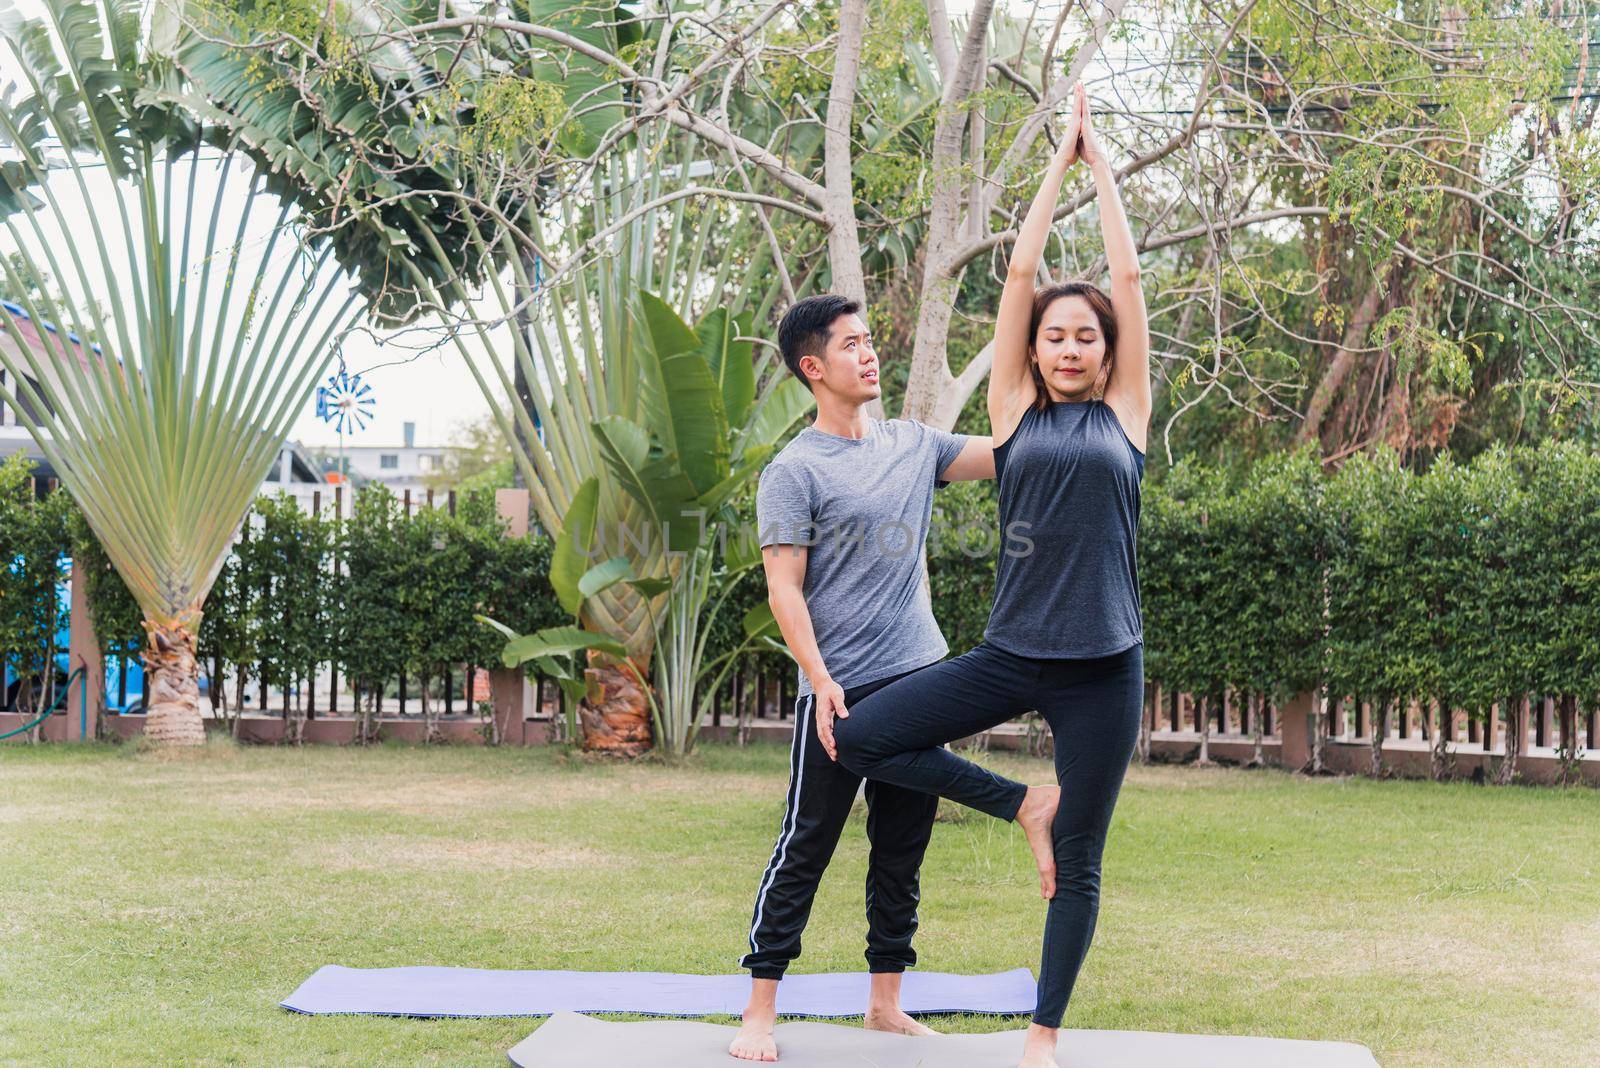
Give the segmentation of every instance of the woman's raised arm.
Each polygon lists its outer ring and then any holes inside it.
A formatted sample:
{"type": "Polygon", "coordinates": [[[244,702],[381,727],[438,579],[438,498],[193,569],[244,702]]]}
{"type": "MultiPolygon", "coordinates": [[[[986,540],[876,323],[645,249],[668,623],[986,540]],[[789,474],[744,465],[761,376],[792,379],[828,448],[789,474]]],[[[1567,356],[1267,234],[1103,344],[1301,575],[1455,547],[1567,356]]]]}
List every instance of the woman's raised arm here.
{"type": "Polygon", "coordinates": [[[1089,166],[1095,182],[1104,248],[1111,281],[1111,297],[1118,328],[1117,348],[1104,395],[1130,440],[1141,452],[1145,450],[1152,405],[1149,326],[1135,242],[1121,202],[1114,173],[1092,127],[1086,95],[1079,86],[1078,96],[1081,136],[1080,155],[1089,166]]]}
{"type": "Polygon", "coordinates": [[[1028,350],[1032,310],[1038,268],[1052,224],[1054,212],[1066,172],[1077,159],[1082,110],[1074,102],[1059,147],[1047,167],[1039,189],[1024,220],[1015,243],[998,310],[987,399],[993,439],[997,446],[1010,437],[1027,406],[1033,402],[1036,389],[1029,368],[1028,350]]]}

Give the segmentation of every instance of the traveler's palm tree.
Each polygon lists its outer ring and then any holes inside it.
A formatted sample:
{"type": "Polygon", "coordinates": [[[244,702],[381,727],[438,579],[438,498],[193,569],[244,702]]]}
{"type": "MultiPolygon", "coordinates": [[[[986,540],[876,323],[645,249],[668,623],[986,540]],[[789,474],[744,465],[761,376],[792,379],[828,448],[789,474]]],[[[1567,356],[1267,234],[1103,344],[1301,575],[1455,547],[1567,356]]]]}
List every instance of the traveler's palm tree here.
{"type": "MultiPolygon", "coordinates": [[[[558,85],[581,117],[555,134],[582,156],[623,116],[619,91],[581,58],[558,72],[526,60],[507,36],[461,29],[454,48],[410,52],[403,32],[384,36],[380,60],[307,81],[279,54],[257,47],[274,36],[258,19],[214,6],[199,15],[205,32],[182,34],[171,51],[197,91],[190,103],[272,158],[295,201],[325,220],[337,253],[359,271],[371,300],[384,309],[460,316],[447,335],[494,409],[542,527],[559,539],[584,486],[593,485],[587,519],[628,562],[628,579],[577,589],[579,574],[556,575],[581,626],[607,639],[591,649],[625,649],[626,663],[597,654],[582,715],[587,746],[637,752],[650,743],[651,697],[637,682],[649,675],[662,619],[688,614],[665,590],[692,557],[671,555],[660,525],[663,510],[721,504],[751,477],[768,449],[807,409],[811,397],[768,355],[760,360],[738,334],[764,319],[782,289],[752,212],[723,228],[731,213],[691,213],[691,199],[670,199],[703,163],[690,139],[629,136],[602,158],[588,181],[546,204],[542,177],[530,185],[515,167],[495,168],[523,146],[486,138],[486,96],[466,97],[441,72],[478,71],[486,89],[502,83],[558,85]],[[569,269],[554,281],[532,245],[566,258],[569,269]],[[692,305],[714,310],[693,332],[683,325],[692,305]],[[718,254],[718,249],[758,249],[752,259],[718,254]],[[623,529],[637,537],[619,549],[616,534],[623,529]]],[[[357,43],[397,24],[436,18],[436,8],[387,1],[329,7],[325,32],[352,45],[344,55],[371,57],[357,43]]],[[[617,24],[596,23],[593,6],[556,3],[513,5],[522,16],[556,24],[612,53],[624,45],[617,24]]]]}
{"type": "MultiPolygon", "coordinates": [[[[157,745],[203,742],[195,646],[204,604],[246,510],[332,353],[332,343],[359,310],[357,296],[328,264],[331,248],[312,255],[297,237],[292,211],[263,192],[264,178],[229,141],[199,126],[169,100],[182,86],[175,71],[140,39],[140,6],[128,0],[45,0],[42,19],[25,20],[0,1],[0,67],[17,80],[0,99],[0,138],[8,144],[0,173],[0,225],[22,256],[5,262],[3,284],[44,340],[39,346],[0,344],[0,364],[7,373],[0,395],[14,407],[83,513],[145,615],[148,736],[157,745]]],[[[0,311],[0,327],[21,338],[16,316],[0,311]]]]}

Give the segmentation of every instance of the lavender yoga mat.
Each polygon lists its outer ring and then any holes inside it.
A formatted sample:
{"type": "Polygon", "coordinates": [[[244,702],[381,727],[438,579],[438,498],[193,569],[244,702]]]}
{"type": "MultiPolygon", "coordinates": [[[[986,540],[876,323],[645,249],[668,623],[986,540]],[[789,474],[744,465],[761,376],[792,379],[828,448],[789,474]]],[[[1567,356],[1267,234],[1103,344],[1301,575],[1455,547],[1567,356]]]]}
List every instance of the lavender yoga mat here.
{"type": "MultiPolygon", "coordinates": [[[[607,1012],[676,1017],[741,1013],[749,995],[748,975],[694,975],[663,973],[495,970],[428,966],[368,969],[323,965],[280,1005],[304,1014],[348,1014],[423,1017],[509,1017],[549,1015],[560,1012],[607,1012]]],[[[1031,1013],[1036,1000],[1035,980],[1027,969],[985,975],[961,975],[916,971],[906,972],[901,993],[903,1009],[913,1014],[957,1012],[1002,1015],[1031,1013]]],[[[833,1018],[860,1015],[864,1010],[871,978],[865,973],[843,974],[790,974],[779,987],[778,1012],[790,1016],[833,1018]]]]}

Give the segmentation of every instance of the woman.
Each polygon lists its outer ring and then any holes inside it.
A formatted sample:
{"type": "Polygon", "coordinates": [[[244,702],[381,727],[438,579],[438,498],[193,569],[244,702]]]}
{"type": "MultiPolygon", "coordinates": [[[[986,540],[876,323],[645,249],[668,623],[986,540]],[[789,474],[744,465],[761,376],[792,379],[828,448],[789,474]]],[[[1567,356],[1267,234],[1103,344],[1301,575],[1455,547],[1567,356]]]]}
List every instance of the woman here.
{"type": "Polygon", "coordinates": [[[870,779],[936,793],[1022,825],[1039,862],[1042,894],[1049,899],[1035,1012],[1021,1063],[1026,1068],[1053,1064],[1058,1028],[1093,933],[1098,909],[1101,858],[1115,800],[1136,739],[1143,697],[1142,634],[1135,566],[1135,536],[1150,404],[1148,329],[1135,248],[1108,161],[1090,123],[1086,94],[1079,86],[1064,136],[1019,234],[999,310],[988,399],[1000,489],[999,518],[1005,538],[985,640],[975,650],[892,683],[818,730],[841,764],[870,779]],[[1094,176],[1112,288],[1109,296],[1086,282],[1035,288],[1035,280],[1065,172],[1080,157],[1094,176]],[[1024,787],[937,747],[1035,709],[1044,715],[1054,737],[1058,788],[1024,787]]]}

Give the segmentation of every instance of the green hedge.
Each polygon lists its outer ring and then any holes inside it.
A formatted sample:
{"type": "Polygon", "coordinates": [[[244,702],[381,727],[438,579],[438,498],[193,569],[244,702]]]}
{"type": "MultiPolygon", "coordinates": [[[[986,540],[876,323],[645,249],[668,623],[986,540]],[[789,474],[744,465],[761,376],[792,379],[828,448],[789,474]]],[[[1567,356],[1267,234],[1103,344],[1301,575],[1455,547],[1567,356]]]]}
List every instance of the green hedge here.
{"type": "MultiPolygon", "coordinates": [[[[1377,700],[1436,700],[1481,714],[1493,703],[1531,695],[1561,696],[1593,710],[1600,699],[1600,456],[1573,445],[1551,444],[1536,449],[1492,450],[1463,465],[1443,458],[1422,475],[1406,470],[1392,454],[1354,457],[1331,474],[1308,452],[1272,457],[1241,473],[1182,463],[1144,486],[1139,538],[1139,566],[1148,680],[1167,689],[1217,697],[1226,688],[1262,695],[1275,703],[1326,683],[1333,692],[1377,700]]],[[[955,654],[980,643],[994,587],[994,553],[972,558],[960,551],[962,532],[994,528],[994,487],[987,483],[964,483],[937,492],[928,561],[935,613],[955,654]]]]}
{"type": "MultiPolygon", "coordinates": [[[[258,499],[207,600],[198,647],[202,664],[231,682],[239,673],[281,688],[312,675],[321,664],[336,665],[343,685],[355,684],[370,692],[391,686],[400,675],[438,679],[456,665],[496,666],[504,640],[472,617],[484,613],[524,632],[567,621],[548,582],[550,543],[542,534],[507,538],[489,492],[461,495],[454,517],[444,508],[414,508],[409,518],[395,495],[380,487],[358,490],[348,519],[309,515],[287,496],[258,499]]],[[[143,642],[139,610],[85,525],[79,521],[75,553],[91,578],[89,594],[101,644],[107,652],[136,655],[143,642]]]]}
{"type": "MultiPolygon", "coordinates": [[[[1391,455],[1353,458],[1331,475],[1308,452],[1271,458],[1240,474],[1182,464],[1144,487],[1139,556],[1148,679],[1168,689],[1213,696],[1231,688],[1281,700],[1325,683],[1336,693],[1383,700],[1430,699],[1480,712],[1492,703],[1533,694],[1560,696],[1594,709],[1600,688],[1600,457],[1577,447],[1555,444],[1532,450],[1493,450],[1464,465],[1441,459],[1425,474],[1410,473],[1391,455]]],[[[480,610],[524,633],[566,621],[547,580],[550,545],[544,537],[504,538],[489,494],[464,495],[454,518],[440,508],[403,515],[399,502],[384,490],[358,493],[352,522],[306,516],[287,502],[258,501],[250,535],[229,557],[207,607],[200,645],[204,660],[264,671],[275,686],[330,661],[369,690],[399,676],[438,675],[448,664],[492,664],[499,640],[470,619],[480,610]]],[[[989,483],[964,483],[937,492],[928,561],[934,608],[951,649],[958,654],[981,642],[993,591],[995,488],[989,483]]],[[[88,567],[101,640],[113,651],[140,647],[138,612],[80,524],[78,554],[88,567]]],[[[739,640],[737,621],[766,595],[759,573],[744,578],[709,643],[715,651],[739,640]]],[[[793,671],[781,654],[766,653],[766,672],[793,671]]]]}
{"type": "Polygon", "coordinates": [[[1281,698],[1326,682],[1334,693],[1389,700],[1434,700],[1481,714],[1493,702],[1530,695],[1563,696],[1591,708],[1600,690],[1600,457],[1571,445],[1553,444],[1534,450],[1492,450],[1464,466],[1444,458],[1423,475],[1407,472],[1392,455],[1354,458],[1330,476],[1306,453],[1272,460],[1235,479],[1183,464],[1144,492],[1139,551],[1149,679],[1166,687],[1211,695],[1227,686],[1281,698]]]}

